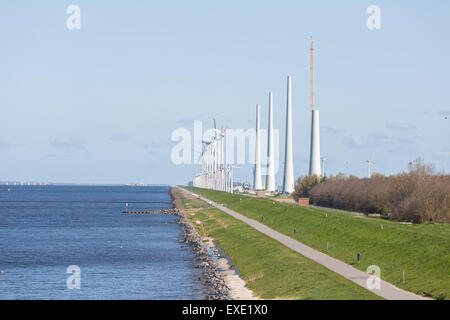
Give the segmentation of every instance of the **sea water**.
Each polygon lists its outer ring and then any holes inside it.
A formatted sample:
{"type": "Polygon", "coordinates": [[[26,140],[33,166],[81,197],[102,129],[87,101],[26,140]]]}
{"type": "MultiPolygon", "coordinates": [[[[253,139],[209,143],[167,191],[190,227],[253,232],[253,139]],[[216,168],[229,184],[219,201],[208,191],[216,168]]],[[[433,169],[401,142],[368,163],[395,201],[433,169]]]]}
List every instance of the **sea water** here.
{"type": "Polygon", "coordinates": [[[182,233],[177,216],[160,214],[128,214],[121,212],[127,209],[134,211],[167,209],[172,208],[169,187],[161,186],[140,187],[132,186],[10,186],[0,186],[0,299],[204,299],[204,289],[199,280],[199,273],[194,267],[194,256],[184,244],[178,241],[182,233]]]}

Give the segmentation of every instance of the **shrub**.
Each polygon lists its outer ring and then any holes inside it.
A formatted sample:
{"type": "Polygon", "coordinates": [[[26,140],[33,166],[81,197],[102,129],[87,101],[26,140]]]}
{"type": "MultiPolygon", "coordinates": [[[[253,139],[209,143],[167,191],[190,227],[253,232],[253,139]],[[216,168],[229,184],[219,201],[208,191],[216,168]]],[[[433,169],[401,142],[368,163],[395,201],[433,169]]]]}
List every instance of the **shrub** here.
{"type": "Polygon", "coordinates": [[[292,195],[296,201],[298,198],[305,197],[309,197],[311,189],[317,184],[320,182],[320,178],[318,176],[314,175],[309,175],[307,176],[302,176],[298,178],[296,184],[294,192],[293,191],[292,195]]]}

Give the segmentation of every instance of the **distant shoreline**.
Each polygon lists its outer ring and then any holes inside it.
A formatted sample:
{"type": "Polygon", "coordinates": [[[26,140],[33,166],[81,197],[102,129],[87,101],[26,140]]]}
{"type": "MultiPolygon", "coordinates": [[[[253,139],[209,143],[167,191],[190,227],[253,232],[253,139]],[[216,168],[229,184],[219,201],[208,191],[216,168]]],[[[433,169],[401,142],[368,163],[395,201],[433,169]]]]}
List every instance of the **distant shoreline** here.
{"type": "Polygon", "coordinates": [[[0,181],[0,186],[24,186],[22,187],[29,186],[69,186],[92,187],[168,187],[172,187],[168,184],[149,184],[127,183],[94,183],[96,184],[90,183],[74,183],[52,182],[39,182],[7,181],[0,181]]]}

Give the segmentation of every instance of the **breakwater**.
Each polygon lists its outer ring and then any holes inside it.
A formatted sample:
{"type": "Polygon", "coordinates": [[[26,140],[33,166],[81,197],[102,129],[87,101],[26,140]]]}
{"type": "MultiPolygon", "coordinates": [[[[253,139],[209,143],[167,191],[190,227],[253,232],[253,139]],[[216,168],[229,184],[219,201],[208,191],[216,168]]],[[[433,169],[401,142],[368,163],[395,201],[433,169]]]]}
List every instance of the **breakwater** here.
{"type": "Polygon", "coordinates": [[[176,208],[171,209],[153,210],[134,211],[130,211],[128,210],[122,211],[122,213],[133,214],[179,214],[180,212],[180,210],[176,208]]]}

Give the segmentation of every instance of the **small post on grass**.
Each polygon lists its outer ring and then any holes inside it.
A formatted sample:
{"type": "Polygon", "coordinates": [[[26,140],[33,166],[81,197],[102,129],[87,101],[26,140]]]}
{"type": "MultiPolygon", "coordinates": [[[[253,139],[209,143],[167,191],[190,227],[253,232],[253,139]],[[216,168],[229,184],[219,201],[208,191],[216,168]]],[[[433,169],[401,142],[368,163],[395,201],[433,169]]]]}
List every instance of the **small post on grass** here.
{"type": "Polygon", "coordinates": [[[405,283],[405,272],[403,269],[403,283],[405,283]]]}
{"type": "Polygon", "coordinates": [[[296,228],[294,228],[294,234],[296,234],[296,228]]]}
{"type": "Polygon", "coordinates": [[[326,249],[328,252],[328,240],[326,243],[326,249]]]}
{"type": "Polygon", "coordinates": [[[261,222],[264,222],[264,216],[261,217],[261,222]]]}
{"type": "Polygon", "coordinates": [[[360,263],[361,255],[358,251],[357,256],[358,265],[360,263]]]}

